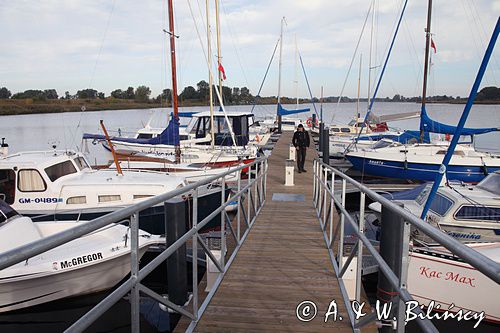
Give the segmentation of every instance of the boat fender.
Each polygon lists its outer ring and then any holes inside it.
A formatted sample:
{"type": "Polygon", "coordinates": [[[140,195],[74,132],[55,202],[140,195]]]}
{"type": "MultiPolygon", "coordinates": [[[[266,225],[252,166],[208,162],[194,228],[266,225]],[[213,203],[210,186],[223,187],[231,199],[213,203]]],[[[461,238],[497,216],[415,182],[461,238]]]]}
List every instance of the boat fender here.
{"type": "Polygon", "coordinates": [[[405,156],[404,166],[404,170],[407,170],[408,168],[408,163],[406,158],[405,156]]]}
{"type": "Polygon", "coordinates": [[[481,156],[482,166],[481,164],[481,169],[484,175],[487,176],[488,176],[489,172],[488,173],[488,169],[482,157],[481,156]]]}

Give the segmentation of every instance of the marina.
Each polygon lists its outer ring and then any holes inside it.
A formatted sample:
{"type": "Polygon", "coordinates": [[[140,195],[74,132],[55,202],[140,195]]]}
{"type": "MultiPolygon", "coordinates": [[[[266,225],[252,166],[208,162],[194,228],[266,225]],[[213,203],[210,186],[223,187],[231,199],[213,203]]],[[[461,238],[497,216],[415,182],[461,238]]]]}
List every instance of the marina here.
{"type": "MultiPolygon", "coordinates": [[[[7,50],[0,71],[13,88],[43,83],[58,89],[12,91],[0,86],[0,332],[176,332],[293,332],[414,333],[421,332],[492,333],[500,331],[500,144],[500,88],[496,82],[500,18],[495,12],[499,5],[462,0],[465,17],[440,3],[372,0],[360,6],[319,0],[306,6],[297,2],[258,4],[226,0],[146,2],[140,5],[126,0],[122,3],[61,4],[60,12],[47,2],[40,7],[41,26],[50,25],[64,12],[68,35],[83,16],[92,38],[64,37],[64,53],[41,37],[55,51],[29,45],[29,33],[7,50]],[[22,51],[40,50],[40,67],[52,68],[54,75],[43,75],[27,61],[21,72],[13,66],[22,51]],[[86,80],[80,73],[85,66],[92,66],[89,84],[72,95],[69,90],[59,97],[63,83],[69,88],[86,80]],[[97,19],[106,22],[100,42],[95,41],[97,19]],[[46,60],[56,54],[65,75],[46,60]],[[147,77],[147,84],[116,90],[117,85],[133,84],[147,77]],[[474,37],[475,55],[471,55],[467,33],[474,37]],[[89,50],[99,45],[95,59],[88,55],[89,50]],[[457,96],[437,95],[443,89],[457,96]]],[[[15,36],[19,23],[34,20],[32,10],[13,2],[0,9],[0,25],[15,36]]]]}

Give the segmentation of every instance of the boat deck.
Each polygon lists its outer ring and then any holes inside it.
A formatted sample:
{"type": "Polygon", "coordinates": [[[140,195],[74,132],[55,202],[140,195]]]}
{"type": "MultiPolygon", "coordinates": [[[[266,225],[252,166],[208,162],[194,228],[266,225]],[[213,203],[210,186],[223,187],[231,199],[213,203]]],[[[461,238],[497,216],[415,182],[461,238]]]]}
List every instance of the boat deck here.
{"type": "Polygon", "coordinates": [[[341,292],[312,202],[312,160],[317,156],[314,147],[308,149],[306,165],[307,173],[298,174],[295,170],[295,186],[284,186],[285,174],[285,162],[288,157],[292,133],[284,132],[276,144],[270,158],[267,185],[267,200],[253,227],[196,327],[195,332],[352,332],[341,292]],[[296,315],[297,305],[306,300],[314,302],[317,306],[317,316],[309,322],[301,322],[296,315]],[[338,311],[343,320],[323,322],[331,300],[336,300],[338,311]]]}

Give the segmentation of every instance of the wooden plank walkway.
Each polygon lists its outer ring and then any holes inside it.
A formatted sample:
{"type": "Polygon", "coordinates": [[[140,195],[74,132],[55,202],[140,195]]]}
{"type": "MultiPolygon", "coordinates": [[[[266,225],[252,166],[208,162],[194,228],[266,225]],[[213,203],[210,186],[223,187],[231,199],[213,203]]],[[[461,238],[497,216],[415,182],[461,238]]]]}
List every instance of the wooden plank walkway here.
{"type": "Polygon", "coordinates": [[[267,200],[251,231],[225,276],[215,295],[198,323],[195,331],[202,332],[352,332],[337,279],[335,275],[312,202],[312,161],[316,154],[313,146],[308,151],[306,165],[307,173],[298,174],[295,170],[295,187],[284,187],[285,165],[292,134],[285,132],[275,146],[270,157],[267,190],[267,200]],[[304,300],[313,301],[317,306],[317,316],[311,322],[300,322],[296,316],[296,306],[304,300]],[[334,298],[337,302],[339,314],[343,317],[342,321],[324,323],[324,316],[330,303],[334,298]],[[273,193],[304,194],[304,201],[272,201],[273,193]]]}

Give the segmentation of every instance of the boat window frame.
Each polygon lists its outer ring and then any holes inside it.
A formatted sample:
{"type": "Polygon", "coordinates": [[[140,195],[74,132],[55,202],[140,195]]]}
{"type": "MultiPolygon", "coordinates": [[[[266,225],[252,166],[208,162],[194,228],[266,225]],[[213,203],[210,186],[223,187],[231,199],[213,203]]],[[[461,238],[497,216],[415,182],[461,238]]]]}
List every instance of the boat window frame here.
{"type": "Polygon", "coordinates": [[[12,202],[5,200],[7,199],[5,191],[0,193],[4,196],[0,198],[0,200],[4,200],[7,204],[11,205],[15,203],[16,197],[17,177],[16,171],[14,169],[10,168],[6,168],[4,169],[0,169],[0,173],[2,171],[6,171],[8,174],[6,180],[8,180],[4,183],[11,181],[14,183],[13,190],[12,202]],[[12,178],[12,179],[9,178],[13,177],[12,178]]]}
{"type": "Polygon", "coordinates": [[[76,165],[72,159],[68,160],[65,160],[61,162],[51,165],[45,168],[44,167],[44,171],[47,176],[51,182],[54,182],[61,178],[69,175],[74,174],[79,172],[78,166],[76,165]],[[71,164],[74,169],[74,172],[67,173],[63,175],[56,177],[58,178],[52,179],[52,178],[46,170],[62,164],[67,164],[68,162],[71,164]]]}
{"type": "Polygon", "coordinates": [[[429,210],[433,212],[435,214],[441,217],[445,217],[456,203],[454,200],[445,195],[441,193],[437,192],[430,206],[429,205],[429,210]],[[443,214],[432,209],[432,206],[438,196],[443,198],[447,200],[451,203],[443,214]]]}
{"type": "Polygon", "coordinates": [[[478,207],[471,204],[461,204],[455,211],[453,215],[453,217],[455,220],[471,222],[476,222],[495,223],[500,223],[500,219],[498,220],[493,220],[477,219],[469,218],[457,217],[457,214],[462,208],[467,207],[481,208],[496,209],[500,210],[500,207],[496,206],[491,207],[491,206],[478,207]]]}
{"type": "Polygon", "coordinates": [[[37,169],[31,168],[28,168],[24,169],[19,169],[16,176],[16,186],[19,191],[19,192],[26,193],[38,193],[47,191],[47,183],[46,181],[39,170],[37,169]],[[44,185],[44,189],[42,190],[35,190],[27,191],[21,190],[19,186],[20,182],[21,172],[23,172],[24,171],[36,171],[41,179],[42,179],[44,185]]]}

